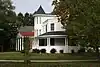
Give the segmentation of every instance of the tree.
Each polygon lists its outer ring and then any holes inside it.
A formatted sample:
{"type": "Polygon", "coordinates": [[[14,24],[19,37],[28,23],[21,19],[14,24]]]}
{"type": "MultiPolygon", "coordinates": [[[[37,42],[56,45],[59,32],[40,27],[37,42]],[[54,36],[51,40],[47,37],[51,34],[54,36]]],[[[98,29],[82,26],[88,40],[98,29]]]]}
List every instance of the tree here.
{"type": "Polygon", "coordinates": [[[24,25],[29,26],[33,26],[33,19],[34,21],[33,15],[26,12],[24,16],[24,25]]]}
{"type": "Polygon", "coordinates": [[[34,26],[34,19],[33,15],[26,12],[24,15],[21,13],[18,14],[17,18],[19,23],[18,23],[20,28],[20,26],[34,26]]]}
{"type": "MultiPolygon", "coordinates": [[[[0,45],[5,45],[3,46],[9,48],[7,47],[11,47],[6,45],[11,44],[10,41],[11,43],[11,39],[16,38],[16,36],[18,32],[16,25],[16,13],[13,11],[15,7],[13,6],[11,0],[0,0],[0,30],[1,28],[0,33],[0,40],[2,40],[2,42],[0,42],[0,45]]],[[[6,48],[4,49],[8,50],[6,48]]]]}
{"type": "Polygon", "coordinates": [[[17,18],[18,22],[17,20],[18,24],[17,22],[18,27],[22,26],[23,25],[24,27],[24,17],[22,13],[20,12],[17,16],[17,18]]]}
{"type": "Polygon", "coordinates": [[[25,54],[24,52],[25,56],[25,60],[24,58],[25,66],[25,67],[29,67],[30,60],[29,57],[30,57],[29,52],[30,48],[29,41],[29,37],[24,37],[24,48],[25,54]]]}
{"type": "Polygon", "coordinates": [[[100,45],[100,5],[99,7],[100,3],[100,0],[54,0],[53,3],[54,7],[54,11],[53,12],[59,17],[59,21],[63,24],[64,28],[66,29],[69,40],[75,38],[78,45],[79,43],[81,46],[85,46],[90,45],[96,48],[97,51],[95,52],[99,52],[98,49],[98,48],[100,45]]]}
{"type": "Polygon", "coordinates": [[[29,23],[30,26],[34,26],[34,18],[32,14],[30,14],[29,23]]]}

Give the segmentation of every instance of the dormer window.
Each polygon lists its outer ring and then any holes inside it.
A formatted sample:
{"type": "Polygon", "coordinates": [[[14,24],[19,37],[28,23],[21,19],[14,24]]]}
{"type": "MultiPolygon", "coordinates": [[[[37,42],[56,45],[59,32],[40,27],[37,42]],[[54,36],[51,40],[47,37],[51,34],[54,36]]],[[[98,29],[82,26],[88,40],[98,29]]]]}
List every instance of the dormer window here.
{"type": "Polygon", "coordinates": [[[52,23],[51,26],[51,31],[54,31],[54,23],[52,23]]]}

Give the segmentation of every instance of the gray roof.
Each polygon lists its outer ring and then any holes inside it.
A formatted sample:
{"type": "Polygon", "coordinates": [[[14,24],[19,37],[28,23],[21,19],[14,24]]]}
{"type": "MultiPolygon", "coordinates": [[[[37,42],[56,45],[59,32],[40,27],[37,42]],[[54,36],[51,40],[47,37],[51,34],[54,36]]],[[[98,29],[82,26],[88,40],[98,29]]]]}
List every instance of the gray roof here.
{"type": "Polygon", "coordinates": [[[66,32],[62,31],[56,31],[52,32],[48,32],[41,35],[39,36],[48,35],[66,35],[66,32]]]}
{"type": "Polygon", "coordinates": [[[23,27],[24,26],[20,27],[19,32],[32,32],[34,30],[33,26],[25,26],[23,27]]]}
{"type": "Polygon", "coordinates": [[[42,7],[41,4],[38,10],[33,13],[35,14],[45,14],[45,12],[42,7]]]}

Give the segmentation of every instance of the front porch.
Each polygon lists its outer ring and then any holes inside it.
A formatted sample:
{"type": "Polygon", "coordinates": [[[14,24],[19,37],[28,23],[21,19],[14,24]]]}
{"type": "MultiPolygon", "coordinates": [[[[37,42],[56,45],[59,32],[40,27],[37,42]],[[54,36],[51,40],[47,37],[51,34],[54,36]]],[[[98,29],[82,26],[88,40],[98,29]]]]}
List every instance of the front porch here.
{"type": "Polygon", "coordinates": [[[32,49],[36,49],[36,48],[40,50],[42,49],[46,49],[46,52],[49,53],[50,53],[51,49],[54,49],[52,48],[56,49],[57,52],[55,53],[60,53],[60,50],[63,50],[63,53],[71,53],[71,50],[74,50],[74,52],[77,52],[79,48],[77,47],[79,46],[68,46],[68,40],[66,35],[60,35],[56,36],[54,35],[50,35],[48,36],[41,36],[37,37],[33,40],[36,40],[34,42],[34,46],[33,44],[32,49]]]}
{"type": "Polygon", "coordinates": [[[55,50],[56,48],[57,53],[60,53],[60,49],[61,51],[62,49],[65,54],[67,50],[65,49],[69,49],[66,47],[68,46],[67,41],[67,39],[63,37],[61,38],[57,38],[55,37],[51,38],[53,37],[49,38],[39,38],[38,41],[38,49],[46,49],[47,53],[50,53],[50,50],[54,48],[55,50]]]}

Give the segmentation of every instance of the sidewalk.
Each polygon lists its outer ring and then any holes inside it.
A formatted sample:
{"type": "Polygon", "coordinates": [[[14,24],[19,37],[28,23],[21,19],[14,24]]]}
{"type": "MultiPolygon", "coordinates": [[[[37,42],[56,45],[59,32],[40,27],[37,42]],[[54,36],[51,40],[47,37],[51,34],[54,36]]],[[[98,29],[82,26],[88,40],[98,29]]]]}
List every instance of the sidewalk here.
{"type": "MultiPolygon", "coordinates": [[[[80,62],[84,61],[83,62],[87,61],[91,61],[89,62],[94,61],[99,61],[97,60],[29,60],[32,62],[80,62]]],[[[0,60],[0,62],[24,62],[24,60],[0,60]]]]}

